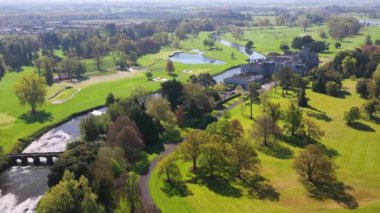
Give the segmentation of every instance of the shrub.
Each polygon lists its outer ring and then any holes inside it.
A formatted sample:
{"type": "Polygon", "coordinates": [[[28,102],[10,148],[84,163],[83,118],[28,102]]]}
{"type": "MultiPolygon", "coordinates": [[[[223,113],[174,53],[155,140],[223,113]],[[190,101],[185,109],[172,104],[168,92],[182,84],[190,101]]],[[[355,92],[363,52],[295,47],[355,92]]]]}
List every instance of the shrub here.
{"type": "Polygon", "coordinates": [[[340,88],[340,85],[334,82],[328,82],[326,86],[326,91],[328,95],[333,96],[338,96],[340,88]]]}

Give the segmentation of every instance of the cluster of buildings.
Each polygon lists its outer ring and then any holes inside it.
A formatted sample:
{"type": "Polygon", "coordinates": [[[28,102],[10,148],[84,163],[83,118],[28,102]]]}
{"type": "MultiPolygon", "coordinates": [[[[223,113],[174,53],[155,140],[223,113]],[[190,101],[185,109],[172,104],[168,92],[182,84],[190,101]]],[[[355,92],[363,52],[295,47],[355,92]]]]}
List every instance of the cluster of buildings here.
{"type": "Polygon", "coordinates": [[[292,54],[281,55],[274,53],[269,54],[268,58],[251,61],[249,64],[243,65],[241,67],[241,73],[224,79],[224,83],[231,84],[240,85],[247,89],[249,85],[254,82],[259,83],[263,83],[265,78],[269,78],[272,74],[280,71],[285,68],[287,68],[301,75],[305,75],[313,68],[319,66],[319,58],[317,53],[310,52],[309,49],[304,49],[299,52],[292,54]]]}

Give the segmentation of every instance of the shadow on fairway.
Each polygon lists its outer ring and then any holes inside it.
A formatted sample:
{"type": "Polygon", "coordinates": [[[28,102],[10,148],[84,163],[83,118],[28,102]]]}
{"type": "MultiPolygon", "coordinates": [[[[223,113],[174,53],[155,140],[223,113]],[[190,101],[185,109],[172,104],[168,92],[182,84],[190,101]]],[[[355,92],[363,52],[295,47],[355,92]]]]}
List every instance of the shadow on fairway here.
{"type": "Polygon", "coordinates": [[[34,114],[28,112],[23,114],[18,118],[25,121],[25,123],[29,124],[36,123],[44,123],[50,121],[52,121],[52,117],[53,118],[51,113],[44,110],[43,111],[39,111],[34,114]]]}
{"type": "Polygon", "coordinates": [[[332,120],[332,118],[331,118],[324,112],[317,109],[312,106],[308,106],[305,108],[307,108],[311,110],[314,110],[312,111],[307,111],[306,114],[310,117],[320,120],[327,122],[331,122],[332,120]]]}
{"type": "Polygon", "coordinates": [[[376,130],[369,126],[360,122],[354,122],[350,124],[347,125],[354,129],[361,131],[372,132],[376,132],[376,130]]]}
{"type": "Polygon", "coordinates": [[[181,181],[179,182],[178,182],[170,184],[166,182],[165,183],[163,187],[161,187],[161,190],[169,197],[179,196],[180,197],[186,197],[194,194],[188,189],[188,188],[185,183],[186,182],[181,181]]]}
{"type": "Polygon", "coordinates": [[[345,208],[350,209],[356,209],[359,205],[356,199],[350,194],[346,191],[353,191],[353,187],[346,185],[342,182],[336,181],[337,182],[329,183],[314,184],[308,183],[304,183],[305,186],[310,194],[310,197],[314,198],[318,200],[322,200],[331,199],[337,202],[337,203],[345,208]]]}
{"type": "Polygon", "coordinates": [[[293,157],[293,153],[291,149],[283,146],[277,142],[273,143],[272,143],[268,146],[260,146],[258,150],[268,155],[281,159],[289,159],[293,157]]]}

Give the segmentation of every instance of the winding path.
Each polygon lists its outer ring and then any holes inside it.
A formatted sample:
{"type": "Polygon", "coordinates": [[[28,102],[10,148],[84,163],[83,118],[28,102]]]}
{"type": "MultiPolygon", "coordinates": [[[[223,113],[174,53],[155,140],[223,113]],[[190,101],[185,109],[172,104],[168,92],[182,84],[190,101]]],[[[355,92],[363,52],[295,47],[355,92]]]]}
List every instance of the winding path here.
{"type": "MultiPolygon", "coordinates": [[[[142,202],[147,206],[151,206],[155,205],[152,197],[149,190],[149,181],[151,177],[152,173],[159,163],[161,159],[162,159],[172,153],[175,149],[181,142],[178,143],[165,145],[165,150],[158,155],[155,159],[151,161],[147,174],[140,176],[139,186],[140,186],[142,202]]],[[[235,102],[226,108],[218,112],[215,116],[216,120],[222,117],[224,112],[229,111],[238,105],[243,101],[240,100],[235,102]]],[[[274,82],[262,85],[262,89],[266,91],[268,91],[275,85],[274,82]]]]}

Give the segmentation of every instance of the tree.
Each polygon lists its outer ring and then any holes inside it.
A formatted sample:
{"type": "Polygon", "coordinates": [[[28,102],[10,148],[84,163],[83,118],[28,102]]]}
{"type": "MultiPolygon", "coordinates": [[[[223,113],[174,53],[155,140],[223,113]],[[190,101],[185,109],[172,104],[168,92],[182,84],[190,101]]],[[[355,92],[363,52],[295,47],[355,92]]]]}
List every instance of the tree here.
{"type": "Polygon", "coordinates": [[[297,22],[298,25],[302,28],[303,28],[304,32],[306,32],[307,27],[310,27],[310,21],[307,17],[303,16],[299,16],[296,22],[297,22]]]}
{"type": "Polygon", "coordinates": [[[245,46],[245,48],[249,50],[253,48],[254,46],[253,40],[252,42],[251,40],[247,42],[245,46]]]}
{"type": "Polygon", "coordinates": [[[185,161],[188,161],[192,162],[192,170],[195,172],[197,169],[197,163],[201,154],[201,147],[205,142],[206,137],[207,139],[207,134],[204,132],[200,130],[193,130],[188,133],[187,134],[185,138],[186,138],[184,142],[180,144],[180,150],[182,154],[185,161]]]}
{"type": "Polygon", "coordinates": [[[244,31],[238,27],[231,27],[231,28],[230,30],[232,35],[235,39],[239,39],[239,40],[243,37],[244,33],[244,31]]]}
{"type": "Polygon", "coordinates": [[[190,76],[190,81],[193,83],[198,83],[203,86],[206,90],[209,90],[211,86],[212,87],[216,85],[216,81],[213,78],[209,73],[200,73],[200,74],[196,76],[194,75],[190,76]]]}
{"type": "Polygon", "coordinates": [[[364,44],[367,45],[373,45],[373,43],[372,39],[370,35],[367,35],[365,38],[364,44]]]}
{"type": "Polygon", "coordinates": [[[243,133],[240,128],[235,128],[238,126],[234,126],[232,122],[226,119],[223,119],[208,125],[206,132],[210,134],[211,135],[218,136],[220,141],[220,142],[227,143],[231,143],[236,140],[243,136],[244,131],[243,133]]]}
{"type": "Polygon", "coordinates": [[[178,126],[181,127],[184,125],[185,113],[184,105],[183,107],[182,105],[178,107],[175,112],[176,121],[178,126]]]}
{"type": "Polygon", "coordinates": [[[207,46],[210,51],[215,45],[215,41],[216,40],[212,39],[208,38],[210,39],[205,39],[203,42],[203,44],[207,50],[207,46]]]}
{"type": "Polygon", "coordinates": [[[337,42],[335,44],[335,48],[337,49],[341,48],[342,44],[341,46],[341,43],[337,42]]]}
{"type": "Polygon", "coordinates": [[[373,115],[378,109],[380,105],[379,100],[375,99],[370,99],[372,100],[368,100],[363,106],[364,110],[368,115],[371,118],[369,119],[373,119],[374,116],[373,115]]]}
{"type": "Polygon", "coordinates": [[[53,72],[56,65],[56,62],[54,58],[46,56],[45,56],[35,62],[37,67],[39,64],[40,63],[41,67],[41,68],[44,72],[45,80],[48,86],[52,85],[54,80],[53,77],[53,72]],[[37,61],[41,61],[39,62],[37,61]]]}
{"type": "Polygon", "coordinates": [[[172,111],[171,112],[170,104],[167,100],[161,96],[154,96],[147,102],[146,111],[147,114],[151,115],[151,116],[159,121],[163,121],[171,123],[175,122],[174,121],[174,115],[172,111]]]}
{"type": "Polygon", "coordinates": [[[82,137],[87,141],[94,141],[100,138],[100,135],[106,133],[105,128],[103,127],[101,122],[99,118],[101,117],[95,117],[94,115],[90,115],[85,117],[81,120],[80,127],[80,129],[82,137]]]}
{"type": "Polygon", "coordinates": [[[203,169],[207,172],[210,178],[214,178],[217,171],[218,172],[225,165],[226,161],[222,148],[218,142],[218,137],[213,135],[210,135],[206,140],[205,138],[206,143],[202,146],[201,154],[202,153],[200,160],[203,169]]]}
{"type": "Polygon", "coordinates": [[[149,71],[145,73],[145,75],[149,81],[151,81],[153,77],[153,73],[149,71]]]}
{"type": "Polygon", "coordinates": [[[114,95],[112,94],[114,93],[109,93],[106,98],[106,106],[109,106],[115,103],[116,101],[116,99],[114,95]]]}
{"type": "Polygon", "coordinates": [[[302,127],[303,125],[303,130],[302,130],[304,135],[309,139],[313,139],[318,140],[325,134],[323,130],[321,130],[319,126],[314,122],[312,120],[306,119],[303,122],[302,127]]]}
{"type": "Polygon", "coordinates": [[[282,87],[282,95],[284,98],[285,94],[288,94],[288,92],[290,89],[292,81],[292,71],[290,69],[286,68],[284,68],[278,73],[278,77],[280,82],[280,86],[282,87]]]}
{"type": "Polygon", "coordinates": [[[337,16],[329,19],[328,23],[327,23],[330,35],[336,40],[340,40],[348,36],[357,34],[360,30],[361,26],[359,22],[360,21],[353,17],[341,17],[337,16]]]}
{"type": "Polygon", "coordinates": [[[6,65],[4,59],[2,55],[0,55],[0,82],[2,78],[5,74],[7,67],[6,69],[6,65]]]}
{"type": "Polygon", "coordinates": [[[368,93],[370,98],[378,98],[380,93],[380,88],[379,86],[373,78],[371,81],[370,79],[367,85],[367,87],[368,93]]]}
{"type": "Polygon", "coordinates": [[[109,126],[108,133],[108,142],[114,146],[118,146],[123,149],[128,159],[133,161],[144,147],[145,147],[142,139],[142,135],[136,123],[129,118],[125,116],[120,116],[109,126]]]}
{"type": "Polygon", "coordinates": [[[325,39],[329,38],[328,37],[326,32],[324,31],[320,31],[320,35],[319,33],[320,37],[320,38],[325,39]]]}
{"type": "Polygon", "coordinates": [[[66,171],[62,180],[59,184],[53,187],[48,191],[46,195],[41,198],[36,209],[36,212],[43,213],[55,212],[70,213],[78,213],[85,212],[83,213],[98,212],[105,212],[104,208],[98,205],[96,201],[98,197],[92,191],[89,182],[86,178],[82,176],[79,180],[74,180],[74,174],[70,172],[66,171]]]}
{"type": "Polygon", "coordinates": [[[170,75],[174,73],[175,71],[174,65],[172,61],[170,60],[168,60],[166,64],[166,70],[169,74],[170,75]]]}
{"type": "Polygon", "coordinates": [[[147,114],[142,108],[144,106],[138,105],[140,104],[133,103],[132,106],[126,107],[125,111],[130,118],[134,121],[136,122],[137,126],[140,131],[141,132],[143,141],[145,145],[153,145],[157,143],[159,139],[159,129],[158,125],[156,121],[154,121],[153,117],[147,114]]]}
{"type": "Polygon", "coordinates": [[[269,146],[269,140],[271,137],[275,137],[279,135],[281,133],[280,129],[270,116],[264,114],[257,118],[255,122],[252,127],[251,135],[255,138],[262,142],[263,146],[269,146]]]}
{"type": "Polygon", "coordinates": [[[51,187],[59,183],[63,176],[66,170],[72,172],[77,180],[79,178],[82,176],[89,178],[90,176],[93,163],[97,156],[98,152],[98,144],[94,143],[88,143],[81,141],[77,141],[70,143],[67,147],[67,151],[61,155],[59,161],[55,162],[53,166],[50,169],[50,173],[48,176],[48,186],[51,187]]]}
{"type": "Polygon", "coordinates": [[[104,39],[94,37],[94,38],[91,39],[93,51],[92,53],[94,58],[95,58],[96,64],[98,70],[102,70],[101,67],[101,60],[105,53],[107,52],[107,48],[106,43],[104,40],[104,39]]]}
{"type": "Polygon", "coordinates": [[[356,86],[356,92],[362,96],[360,97],[367,97],[369,96],[368,87],[369,80],[362,78],[358,80],[356,86]]]}
{"type": "Polygon", "coordinates": [[[302,89],[300,93],[298,95],[298,106],[300,107],[304,107],[308,106],[309,97],[308,99],[306,96],[306,90],[304,89],[302,89]]]}
{"type": "Polygon", "coordinates": [[[124,186],[125,179],[124,174],[125,170],[123,165],[126,165],[126,161],[124,157],[124,151],[119,147],[101,146],[98,151],[95,162],[93,162],[91,172],[92,187],[98,196],[98,202],[103,205],[108,212],[114,208],[117,195],[116,191],[122,191],[122,193],[125,193],[124,186]],[[122,181],[118,180],[122,178],[122,181]],[[124,184],[120,184],[121,181],[124,184]]]}
{"type": "Polygon", "coordinates": [[[120,70],[125,70],[126,66],[127,68],[128,62],[128,57],[125,53],[121,52],[123,53],[119,54],[120,55],[116,58],[115,65],[119,67],[120,70]]]}
{"type": "Polygon", "coordinates": [[[280,46],[280,50],[281,50],[285,53],[291,48],[286,44],[281,44],[280,46]]]}
{"type": "Polygon", "coordinates": [[[191,83],[187,83],[184,87],[184,92],[185,108],[189,114],[193,116],[194,117],[198,117],[203,115],[204,113],[211,112],[214,106],[214,102],[203,92],[203,89],[201,85],[196,83],[197,84],[191,83]]]}
{"type": "Polygon", "coordinates": [[[243,139],[242,139],[234,141],[231,145],[231,152],[229,156],[228,155],[228,159],[231,169],[232,167],[232,174],[237,177],[240,178],[243,171],[257,171],[259,167],[259,162],[260,162],[254,149],[249,143],[249,142],[243,139]]]}
{"type": "Polygon", "coordinates": [[[174,79],[172,80],[171,80],[161,83],[161,92],[162,96],[167,98],[170,103],[172,109],[175,109],[178,105],[182,104],[182,98],[184,94],[183,91],[184,91],[183,84],[175,79],[174,79]]]}
{"type": "Polygon", "coordinates": [[[302,111],[298,108],[292,103],[288,109],[288,110],[285,111],[284,116],[284,120],[285,124],[284,127],[287,131],[291,133],[291,136],[294,136],[301,126],[303,117],[302,115],[302,111]]]}
{"type": "Polygon", "coordinates": [[[326,87],[326,91],[328,95],[333,96],[338,96],[339,94],[340,89],[340,85],[334,82],[331,81],[327,83],[326,87]]]}
{"type": "Polygon", "coordinates": [[[273,122],[276,122],[280,120],[282,115],[281,107],[279,103],[277,103],[269,102],[267,105],[267,111],[268,115],[272,118],[273,122]]]}
{"type": "Polygon", "coordinates": [[[313,184],[326,183],[330,183],[336,180],[335,170],[334,169],[334,165],[332,161],[325,153],[323,148],[319,145],[312,144],[307,146],[305,150],[303,150],[295,160],[294,164],[294,168],[299,175],[303,180],[308,181],[313,184]]]}
{"type": "Polygon", "coordinates": [[[305,47],[307,47],[313,42],[314,42],[313,38],[311,36],[307,35],[306,36],[302,36],[298,37],[298,36],[293,39],[291,46],[295,49],[301,50],[302,49],[305,47]]]}
{"type": "Polygon", "coordinates": [[[276,16],[275,21],[276,26],[283,26],[285,23],[285,21],[283,17],[281,16],[276,16]]]}
{"type": "Polygon", "coordinates": [[[131,173],[130,172],[126,181],[125,190],[126,194],[125,196],[129,205],[131,213],[136,212],[136,210],[142,209],[143,205],[142,201],[140,188],[139,183],[139,176],[136,174],[132,172],[131,173]]]}
{"type": "Polygon", "coordinates": [[[266,112],[267,106],[270,101],[271,96],[270,96],[269,92],[268,92],[264,90],[260,92],[260,101],[262,105],[263,111],[264,112],[266,112]]]}
{"type": "Polygon", "coordinates": [[[361,116],[360,111],[358,107],[351,107],[349,111],[344,113],[344,119],[346,120],[346,124],[350,125],[351,124],[355,121],[361,118],[359,117],[361,116]]]}
{"type": "Polygon", "coordinates": [[[357,60],[354,58],[349,57],[351,56],[346,56],[344,60],[342,61],[342,65],[343,71],[346,77],[350,77],[350,76],[355,74],[356,72],[357,60]]]}
{"type": "Polygon", "coordinates": [[[159,167],[159,169],[158,173],[159,177],[164,176],[165,176],[166,181],[169,185],[173,187],[174,185],[182,180],[182,176],[179,168],[176,163],[176,158],[173,156],[168,156],[167,158],[163,160],[163,161],[159,167]]]}
{"type": "Polygon", "coordinates": [[[261,88],[261,86],[259,84],[255,83],[251,83],[249,86],[249,90],[248,97],[250,101],[250,119],[253,119],[253,104],[256,103],[260,102],[260,95],[259,91],[261,88]]]}
{"type": "Polygon", "coordinates": [[[44,104],[46,95],[47,94],[46,85],[43,79],[37,75],[36,74],[32,74],[27,76],[23,76],[18,83],[15,88],[16,95],[18,98],[21,104],[22,105],[29,104],[32,110],[32,114],[36,114],[36,108],[44,104]]]}

